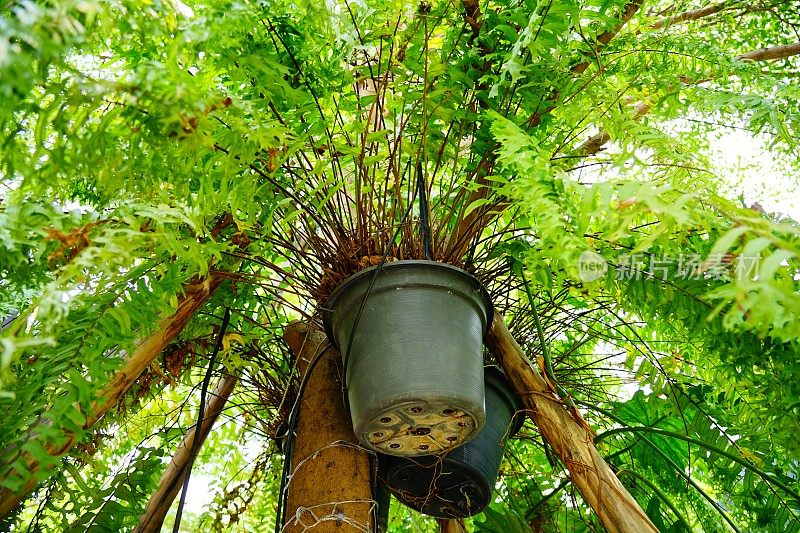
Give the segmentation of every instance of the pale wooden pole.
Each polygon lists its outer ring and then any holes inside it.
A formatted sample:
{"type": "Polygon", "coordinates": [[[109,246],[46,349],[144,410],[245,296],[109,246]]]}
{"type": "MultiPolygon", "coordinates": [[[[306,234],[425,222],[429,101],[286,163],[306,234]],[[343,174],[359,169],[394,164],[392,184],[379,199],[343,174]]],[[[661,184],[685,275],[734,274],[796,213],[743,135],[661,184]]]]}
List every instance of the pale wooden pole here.
{"type": "Polygon", "coordinates": [[[657,529],[595,448],[592,433],[576,421],[550,389],[541,375],[523,353],[500,315],[495,313],[486,341],[487,346],[497,358],[514,389],[525,405],[527,415],[533,420],[542,435],[567,469],[573,484],[610,533],[658,533],[657,529]]]}
{"type": "MultiPolygon", "coordinates": [[[[99,393],[92,405],[83,429],[90,428],[118,403],[145,369],[150,365],[166,346],[181,332],[198,309],[203,305],[225,279],[217,274],[202,280],[194,280],[184,285],[184,294],[179,300],[178,307],[173,314],[161,321],[158,329],[140,341],[134,351],[125,361],[122,369],[116,372],[109,382],[99,393]]],[[[21,456],[30,477],[20,492],[13,492],[7,489],[0,489],[0,519],[6,516],[20,504],[36,484],[36,473],[41,465],[26,453],[21,456]]],[[[50,442],[45,445],[46,453],[55,457],[65,455],[76,444],[76,435],[71,431],[64,428],[60,442],[50,442]]]]}
{"type": "Polygon", "coordinates": [[[462,519],[438,519],[439,529],[439,533],[467,533],[467,529],[462,519]]]}
{"type": "MultiPolygon", "coordinates": [[[[138,525],[134,528],[134,533],[147,533],[160,531],[164,520],[174,500],[182,486],[190,462],[195,459],[192,455],[197,425],[188,430],[178,447],[171,461],[160,480],[158,489],[151,497],[138,525]]],[[[230,396],[238,380],[237,376],[225,375],[220,379],[204,412],[197,450],[202,446],[230,396]]]]}
{"type": "Polygon", "coordinates": [[[349,413],[345,405],[340,376],[342,367],[341,354],[330,344],[322,330],[304,323],[296,322],[287,326],[284,337],[297,359],[297,364],[301,377],[309,372],[300,401],[287,485],[288,497],[283,531],[290,533],[312,531],[323,532],[334,531],[344,533],[373,531],[373,502],[369,453],[359,445],[353,431],[349,413]]]}

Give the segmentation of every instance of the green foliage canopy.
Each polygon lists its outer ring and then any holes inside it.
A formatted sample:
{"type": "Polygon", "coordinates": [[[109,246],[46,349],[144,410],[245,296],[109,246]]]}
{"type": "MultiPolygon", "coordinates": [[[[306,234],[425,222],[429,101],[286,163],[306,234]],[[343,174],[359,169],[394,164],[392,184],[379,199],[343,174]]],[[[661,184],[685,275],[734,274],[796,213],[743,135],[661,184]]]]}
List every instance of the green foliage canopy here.
{"type": "MultiPolygon", "coordinates": [[[[0,315],[21,314],[0,335],[0,409],[0,487],[17,492],[32,476],[39,483],[33,497],[3,524],[9,528],[114,530],[134,527],[165,462],[197,412],[194,385],[205,368],[224,308],[234,311],[221,366],[243,378],[225,418],[200,455],[201,474],[215,479],[212,505],[189,517],[194,528],[262,528],[274,523],[281,459],[273,442],[298,383],[279,333],[289,319],[310,315],[337,281],[385,253],[397,258],[424,257],[421,227],[429,217],[433,258],[462,266],[482,277],[524,348],[541,357],[531,306],[541,315],[555,376],[598,432],[598,446],[657,526],[664,531],[800,531],[800,381],[800,251],[798,222],[738,198],[727,169],[715,162],[713,137],[731,127],[757,137],[786,170],[786,190],[799,187],[800,90],[797,84],[800,10],[793,0],[702,2],[628,2],[624,0],[529,0],[410,3],[386,1],[296,3],[280,0],[199,2],[157,1],[5,1],[0,23],[0,315]],[[228,280],[101,425],[84,427],[93,402],[125,357],[174,310],[188,281],[220,274],[228,280]],[[64,441],[65,431],[78,435],[79,445],[62,458],[45,453],[46,446],[64,441]],[[585,276],[586,258],[602,267],[600,276],[585,276]],[[522,290],[523,276],[533,284],[532,300],[522,290]],[[30,455],[41,465],[33,473],[23,460],[30,455]],[[768,60],[747,57],[769,47],[768,60]],[[417,202],[424,188],[429,205],[417,202]]],[[[511,444],[494,505],[472,523],[475,531],[580,531],[599,527],[532,426],[511,444]]],[[[398,531],[432,529],[432,523],[395,505],[391,527],[398,531]]]]}

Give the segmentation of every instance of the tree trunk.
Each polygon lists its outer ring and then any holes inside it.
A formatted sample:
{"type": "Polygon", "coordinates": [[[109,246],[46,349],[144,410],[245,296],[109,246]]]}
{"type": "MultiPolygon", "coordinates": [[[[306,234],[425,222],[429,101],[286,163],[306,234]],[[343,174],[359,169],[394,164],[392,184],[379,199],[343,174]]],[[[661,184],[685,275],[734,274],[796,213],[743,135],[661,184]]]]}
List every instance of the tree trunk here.
{"type": "MultiPolygon", "coordinates": [[[[196,425],[188,430],[161,478],[158,489],[151,497],[138,526],[134,529],[134,533],[147,533],[160,531],[164,520],[176,496],[183,485],[188,466],[194,458],[191,454],[196,433],[196,425]]],[[[231,394],[238,380],[237,376],[225,375],[220,379],[204,412],[199,438],[198,451],[204,442],[231,394]]]]}
{"type": "MultiPolygon", "coordinates": [[[[194,280],[184,286],[185,294],[180,300],[176,311],[170,316],[162,321],[158,329],[138,343],[138,347],[126,360],[122,369],[118,371],[99,393],[88,414],[83,429],[89,429],[119,402],[142,372],[147,368],[160,353],[183,329],[197,310],[203,305],[219,286],[224,278],[220,276],[213,276],[202,280],[194,280]]],[[[39,468],[39,462],[26,454],[22,458],[26,465],[30,478],[21,491],[14,493],[6,489],[0,489],[0,519],[6,516],[20,504],[36,484],[35,474],[39,468]]],[[[64,429],[61,441],[57,443],[50,442],[45,445],[46,453],[52,456],[60,456],[66,454],[76,442],[76,434],[64,429]]]]}
{"type": "Polygon", "coordinates": [[[568,470],[573,483],[599,518],[603,526],[611,533],[641,533],[658,531],[633,497],[629,493],[594,447],[592,434],[575,420],[553,394],[542,377],[525,356],[508,330],[501,316],[496,312],[485,341],[488,347],[494,353],[509,379],[513,387],[525,405],[528,416],[534,421],[542,435],[568,470]]]}
{"type": "Polygon", "coordinates": [[[288,498],[284,531],[288,533],[298,533],[312,530],[322,532],[366,532],[374,530],[372,517],[373,503],[369,453],[359,445],[353,432],[350,417],[344,402],[341,381],[341,355],[331,346],[323,332],[313,325],[295,322],[287,326],[284,337],[297,359],[297,364],[301,377],[310,372],[301,395],[292,451],[290,472],[287,484],[288,498]]]}

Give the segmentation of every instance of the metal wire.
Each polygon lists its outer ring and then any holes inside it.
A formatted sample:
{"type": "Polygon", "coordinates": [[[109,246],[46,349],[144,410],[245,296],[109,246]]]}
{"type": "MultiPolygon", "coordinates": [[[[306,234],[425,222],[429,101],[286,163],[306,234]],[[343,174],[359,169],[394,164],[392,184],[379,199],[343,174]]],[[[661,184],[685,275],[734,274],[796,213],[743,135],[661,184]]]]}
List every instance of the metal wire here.
{"type": "Polygon", "coordinates": [[[198,417],[193,440],[191,452],[187,466],[180,498],[173,527],[173,533],[179,532],[183,509],[185,503],[192,467],[198,451],[201,438],[202,428],[204,416],[206,397],[216,357],[222,345],[224,335],[230,320],[230,308],[226,308],[213,352],[212,352],[202,385],[198,417]]]}

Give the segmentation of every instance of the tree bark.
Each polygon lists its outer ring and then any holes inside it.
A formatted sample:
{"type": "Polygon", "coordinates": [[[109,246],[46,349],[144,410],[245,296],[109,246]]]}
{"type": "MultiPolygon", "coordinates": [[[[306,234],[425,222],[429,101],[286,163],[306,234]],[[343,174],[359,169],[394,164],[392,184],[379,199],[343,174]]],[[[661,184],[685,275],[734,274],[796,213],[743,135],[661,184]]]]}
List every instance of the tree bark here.
{"type": "Polygon", "coordinates": [[[580,424],[570,415],[561,402],[551,391],[543,378],[522,352],[499,314],[495,313],[486,341],[488,348],[494,353],[524,405],[527,413],[569,472],[572,481],[608,531],[612,533],[641,533],[658,531],[636,501],[622,484],[594,446],[592,433],[580,424]]]}
{"type": "MultiPolygon", "coordinates": [[[[161,478],[158,489],[151,497],[138,525],[133,533],[147,533],[160,531],[164,520],[175,498],[182,487],[189,464],[193,461],[192,450],[197,429],[196,425],[188,430],[178,447],[170,463],[161,478]]],[[[203,444],[231,394],[238,380],[237,376],[225,375],[220,379],[204,412],[199,438],[198,451],[203,444]]]]}
{"type": "Polygon", "coordinates": [[[372,517],[373,503],[369,452],[358,444],[344,400],[341,382],[341,355],[330,344],[323,332],[313,325],[297,322],[287,325],[284,337],[295,356],[301,377],[310,372],[301,395],[292,451],[290,472],[287,484],[288,499],[284,532],[295,533],[308,531],[365,532],[374,530],[372,517]]]}
{"type": "MultiPolygon", "coordinates": [[[[139,342],[137,348],[126,360],[122,369],[118,371],[100,392],[87,415],[83,429],[89,429],[119,402],[142,372],[147,368],[166,346],[181,332],[198,309],[203,305],[219,286],[224,279],[220,276],[212,276],[203,280],[194,280],[184,286],[185,293],[179,301],[177,310],[162,322],[157,330],[139,342]]],[[[5,517],[20,504],[37,483],[35,474],[41,465],[36,460],[27,455],[23,458],[30,477],[20,492],[15,493],[5,489],[0,489],[0,518],[5,517]]],[[[69,430],[63,430],[63,439],[59,443],[50,442],[45,445],[46,453],[52,456],[60,456],[66,454],[76,442],[77,436],[69,430]]]]}

